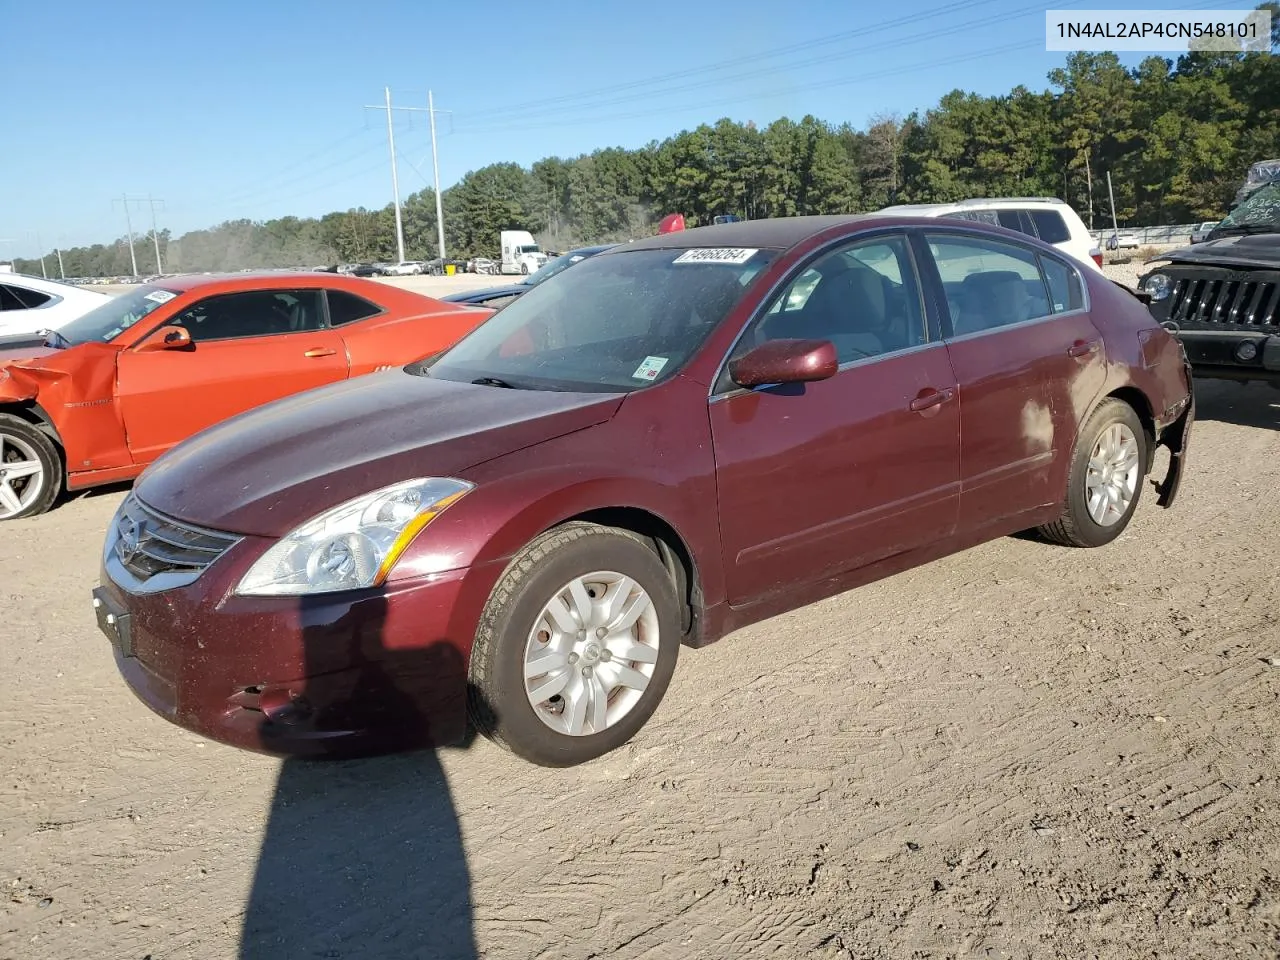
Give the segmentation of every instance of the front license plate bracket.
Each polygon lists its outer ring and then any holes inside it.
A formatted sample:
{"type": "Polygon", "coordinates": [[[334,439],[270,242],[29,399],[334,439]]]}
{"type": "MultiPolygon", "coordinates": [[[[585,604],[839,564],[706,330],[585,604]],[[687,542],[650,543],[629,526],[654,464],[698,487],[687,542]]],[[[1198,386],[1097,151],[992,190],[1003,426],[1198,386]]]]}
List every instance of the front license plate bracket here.
{"type": "Polygon", "coordinates": [[[131,630],[131,616],[112,601],[100,586],[92,590],[94,610],[99,628],[122,655],[128,657],[133,656],[133,646],[131,630]]]}

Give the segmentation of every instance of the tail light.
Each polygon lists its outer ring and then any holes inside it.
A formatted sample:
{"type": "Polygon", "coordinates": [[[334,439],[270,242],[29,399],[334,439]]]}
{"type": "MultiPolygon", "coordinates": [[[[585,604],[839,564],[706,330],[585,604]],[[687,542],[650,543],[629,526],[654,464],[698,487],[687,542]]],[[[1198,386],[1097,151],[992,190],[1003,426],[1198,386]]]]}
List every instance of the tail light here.
{"type": "Polygon", "coordinates": [[[1103,265],[1103,256],[1101,250],[1096,248],[1090,252],[1091,259],[1101,268],[1103,265]]]}

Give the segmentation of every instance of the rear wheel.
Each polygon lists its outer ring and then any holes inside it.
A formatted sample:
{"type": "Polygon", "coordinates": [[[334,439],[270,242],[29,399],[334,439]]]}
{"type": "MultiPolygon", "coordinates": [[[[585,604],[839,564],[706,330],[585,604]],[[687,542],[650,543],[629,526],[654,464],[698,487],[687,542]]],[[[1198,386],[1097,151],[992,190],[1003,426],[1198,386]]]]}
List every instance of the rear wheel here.
{"type": "Polygon", "coordinates": [[[470,663],[472,721],[481,733],[527,760],[546,766],[562,767],[587,762],[630,741],[656,709],[674,672],[680,641],[680,610],[673,581],[654,550],[639,536],[628,531],[575,521],[554,529],[535,539],[514,559],[494,589],[480,621],[470,663]]]}
{"type": "Polygon", "coordinates": [[[46,512],[51,508],[61,490],[62,464],[58,449],[47,435],[24,420],[9,414],[0,414],[0,520],[10,520],[46,512]]]}
{"type": "Polygon", "coordinates": [[[1079,434],[1073,454],[1062,511],[1058,519],[1040,528],[1040,533],[1049,539],[1068,546],[1089,547],[1102,546],[1116,539],[1128,525],[1139,502],[1143,480],[1148,470],[1148,444],[1143,426],[1132,406],[1112,397],[1106,400],[1088,417],[1079,434]]]}

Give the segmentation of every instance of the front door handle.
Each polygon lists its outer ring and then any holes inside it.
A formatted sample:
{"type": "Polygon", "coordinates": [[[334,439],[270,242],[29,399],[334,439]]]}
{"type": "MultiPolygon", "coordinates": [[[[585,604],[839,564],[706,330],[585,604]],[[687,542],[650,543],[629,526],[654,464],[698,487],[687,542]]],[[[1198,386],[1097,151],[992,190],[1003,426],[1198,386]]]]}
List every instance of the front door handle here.
{"type": "Polygon", "coordinates": [[[313,348],[305,352],[304,356],[308,358],[314,358],[325,357],[335,355],[337,351],[331,348],[313,348]]]}
{"type": "Polygon", "coordinates": [[[921,412],[946,402],[954,395],[954,391],[950,389],[934,390],[919,395],[911,401],[909,407],[912,412],[921,412]]]}
{"type": "Polygon", "coordinates": [[[1077,340],[1068,348],[1067,352],[1070,357],[1077,358],[1083,357],[1091,354],[1097,351],[1100,343],[1096,340],[1077,340]]]}

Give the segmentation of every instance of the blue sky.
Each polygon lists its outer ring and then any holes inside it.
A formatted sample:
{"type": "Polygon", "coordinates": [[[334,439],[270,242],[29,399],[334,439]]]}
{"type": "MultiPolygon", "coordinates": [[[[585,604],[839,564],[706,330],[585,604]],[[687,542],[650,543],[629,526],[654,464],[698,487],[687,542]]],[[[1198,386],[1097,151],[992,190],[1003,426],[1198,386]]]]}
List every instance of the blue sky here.
{"type": "MultiPolygon", "coordinates": [[[[382,103],[388,85],[396,105],[425,107],[428,87],[434,91],[438,120],[441,183],[447,188],[468,171],[498,161],[532,162],[547,155],[572,156],[608,145],[633,147],[724,116],[763,125],[783,115],[864,125],[877,112],[926,109],[955,87],[995,95],[1020,84],[1039,91],[1065,55],[1044,51],[1045,8],[1110,8],[1100,1],[1031,4],[1023,0],[873,3],[844,0],[684,0],[443,3],[384,0],[364,5],[330,0],[229,0],[177,3],[67,0],[58,4],[6,3],[0,75],[6,134],[0,157],[0,242],[0,259],[34,254],[38,233],[44,248],[110,241],[125,231],[121,194],[164,198],[156,219],[176,234],[235,218],[263,219],[385,204],[392,199],[384,113],[363,106],[382,103]]],[[[430,141],[425,114],[396,112],[401,197],[431,184],[430,141]]],[[[1252,3],[1127,0],[1123,9],[1250,8],[1252,3]]],[[[149,228],[149,210],[133,207],[134,230],[149,228]]]]}

